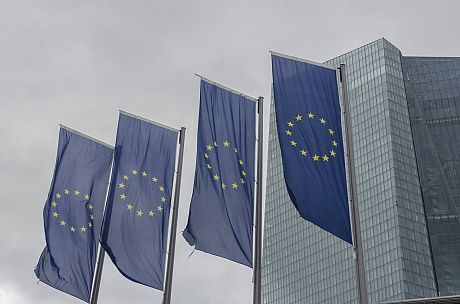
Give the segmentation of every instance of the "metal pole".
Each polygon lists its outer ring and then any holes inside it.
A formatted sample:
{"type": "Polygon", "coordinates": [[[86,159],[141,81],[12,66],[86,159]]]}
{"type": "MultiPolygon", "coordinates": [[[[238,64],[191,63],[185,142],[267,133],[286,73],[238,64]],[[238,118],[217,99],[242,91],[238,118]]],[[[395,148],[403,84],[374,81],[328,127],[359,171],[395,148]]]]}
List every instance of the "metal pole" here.
{"type": "Polygon", "coordinates": [[[105,251],[101,244],[100,246],[97,265],[93,288],[93,294],[92,292],[90,303],[93,304],[97,304],[102,274],[103,266],[105,255],[105,251]]]}
{"type": "MultiPolygon", "coordinates": [[[[97,261],[96,272],[92,288],[92,291],[90,300],[90,304],[97,304],[98,300],[98,296],[101,282],[103,266],[105,255],[105,251],[101,244],[99,244],[99,252],[97,261]]],[[[107,202],[108,198],[111,188],[112,178],[114,167],[114,162],[112,159],[111,173],[107,190],[106,195],[104,209],[107,207],[107,202]]],[[[102,234],[103,224],[102,222],[101,229],[99,239],[102,239],[102,234]]]]}
{"type": "Polygon", "coordinates": [[[257,168],[256,193],[255,216],[255,235],[254,271],[254,277],[253,304],[261,304],[261,262],[262,240],[262,181],[263,159],[263,97],[258,97],[258,131],[257,154],[257,168]]]}
{"type": "Polygon", "coordinates": [[[340,71],[340,78],[342,85],[342,97],[344,108],[346,142],[347,146],[348,164],[348,171],[349,191],[350,195],[349,199],[351,212],[351,223],[353,239],[354,252],[356,264],[356,268],[358,291],[358,299],[360,304],[367,304],[368,300],[363,253],[362,244],[359,215],[359,208],[356,199],[357,195],[357,191],[355,169],[353,153],[353,141],[351,127],[351,122],[350,107],[348,97],[346,77],[346,69],[344,64],[341,64],[339,69],[340,71]]]}
{"type": "Polygon", "coordinates": [[[163,297],[163,304],[171,304],[171,297],[172,281],[174,264],[175,246],[177,230],[177,225],[179,205],[179,198],[181,181],[182,169],[183,158],[185,139],[185,132],[186,128],[182,127],[180,131],[179,144],[180,144],[178,161],[178,165],[176,177],[174,197],[174,203],[172,207],[173,211],[172,218],[170,234],[169,247],[169,253],[168,258],[166,275],[165,286],[163,297]]]}

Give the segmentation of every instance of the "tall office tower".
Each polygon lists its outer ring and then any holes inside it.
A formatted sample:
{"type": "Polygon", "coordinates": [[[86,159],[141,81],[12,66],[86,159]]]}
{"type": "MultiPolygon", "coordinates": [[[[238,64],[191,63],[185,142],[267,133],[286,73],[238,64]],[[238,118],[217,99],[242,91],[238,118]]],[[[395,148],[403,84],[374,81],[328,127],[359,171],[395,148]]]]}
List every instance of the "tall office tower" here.
{"type": "MultiPolygon", "coordinates": [[[[459,59],[403,57],[397,48],[383,38],[328,61],[328,65],[337,66],[341,63],[347,64],[347,84],[350,101],[357,187],[369,299],[371,303],[395,300],[436,296],[438,287],[442,295],[460,293],[460,224],[458,220],[460,199],[460,90],[460,68],[459,59]]],[[[282,164],[276,129],[273,101],[271,109],[265,216],[262,279],[263,304],[287,304],[300,303],[357,303],[355,263],[351,246],[301,218],[290,201],[284,182],[282,164]]]]}
{"type": "Polygon", "coordinates": [[[416,155],[429,234],[431,240],[434,263],[439,289],[441,295],[449,295],[460,294],[460,226],[459,222],[460,210],[460,58],[403,57],[402,61],[406,88],[407,101],[409,110],[416,155]]]}

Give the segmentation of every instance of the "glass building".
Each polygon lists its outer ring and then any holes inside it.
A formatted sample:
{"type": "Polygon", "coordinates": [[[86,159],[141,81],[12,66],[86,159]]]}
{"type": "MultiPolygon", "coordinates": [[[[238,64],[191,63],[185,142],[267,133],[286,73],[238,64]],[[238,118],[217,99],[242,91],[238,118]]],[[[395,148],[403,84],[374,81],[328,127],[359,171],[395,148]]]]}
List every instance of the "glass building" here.
{"type": "MultiPolygon", "coordinates": [[[[383,38],[369,44],[330,60],[327,64],[337,66],[341,63],[347,64],[347,82],[351,111],[355,165],[364,254],[369,298],[370,303],[417,298],[427,298],[442,295],[460,294],[460,223],[458,219],[460,212],[460,58],[434,58],[406,57],[394,46],[383,38]]],[[[357,303],[355,264],[351,246],[301,218],[290,201],[284,182],[282,163],[276,129],[274,106],[272,101],[271,108],[262,269],[262,291],[264,304],[325,303],[357,303]]]]}
{"type": "Polygon", "coordinates": [[[435,271],[440,294],[445,295],[460,294],[460,226],[459,222],[460,208],[460,58],[403,57],[402,63],[406,88],[406,93],[416,154],[423,200],[433,255],[435,271]]]}

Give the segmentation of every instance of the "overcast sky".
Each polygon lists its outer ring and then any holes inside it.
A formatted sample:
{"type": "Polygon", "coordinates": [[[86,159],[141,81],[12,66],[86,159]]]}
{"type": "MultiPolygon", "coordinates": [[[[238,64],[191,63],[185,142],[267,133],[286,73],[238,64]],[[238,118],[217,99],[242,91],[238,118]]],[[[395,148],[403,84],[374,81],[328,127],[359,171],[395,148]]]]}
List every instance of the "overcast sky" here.
{"type": "MultiPolygon", "coordinates": [[[[196,146],[196,135],[199,89],[197,73],[255,97],[264,96],[267,101],[265,108],[268,119],[271,75],[269,49],[321,62],[385,36],[406,55],[439,56],[460,56],[459,22],[460,1],[393,1],[306,1],[271,0],[257,1],[205,1],[81,0],[77,1],[61,0],[50,1],[0,0],[0,285],[0,303],[16,304],[29,303],[82,303],[81,301],[37,282],[33,270],[44,245],[42,210],[49,189],[55,162],[59,124],[63,124],[114,145],[118,110],[122,109],[177,128],[185,125],[187,132],[178,231],[185,227],[193,183],[196,146]]],[[[252,303],[252,269],[197,251],[188,259],[192,249],[178,234],[172,303],[252,303]]],[[[131,282],[120,275],[106,258],[99,303],[161,303],[161,292],[131,282]]]]}

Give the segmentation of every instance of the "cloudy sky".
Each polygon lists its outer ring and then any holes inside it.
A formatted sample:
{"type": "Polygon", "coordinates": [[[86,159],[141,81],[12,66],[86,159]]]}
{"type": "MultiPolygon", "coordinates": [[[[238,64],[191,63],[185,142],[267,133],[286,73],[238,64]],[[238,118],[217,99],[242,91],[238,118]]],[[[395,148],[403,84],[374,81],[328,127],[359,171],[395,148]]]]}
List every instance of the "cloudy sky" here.
{"type": "MultiPolygon", "coordinates": [[[[83,303],[76,299],[37,282],[33,270],[44,245],[42,210],[49,188],[55,160],[59,122],[114,145],[118,110],[122,109],[174,127],[186,126],[187,134],[178,230],[185,228],[193,183],[199,84],[195,72],[255,97],[262,95],[269,101],[271,72],[269,49],[317,61],[324,61],[384,36],[406,55],[439,56],[460,56],[459,21],[460,2],[456,0],[446,1],[403,0],[373,1],[292,1],[286,0],[242,1],[211,1],[189,0],[184,1],[104,0],[95,1],[45,0],[0,0],[0,236],[0,303],[16,304],[29,303],[83,303]]],[[[178,235],[172,303],[250,303],[252,298],[252,271],[246,267],[199,252],[188,258],[193,249],[178,235]]],[[[161,292],[133,283],[121,276],[107,259],[105,264],[99,303],[161,303],[161,292]]],[[[265,108],[268,118],[268,101],[265,108]]]]}

